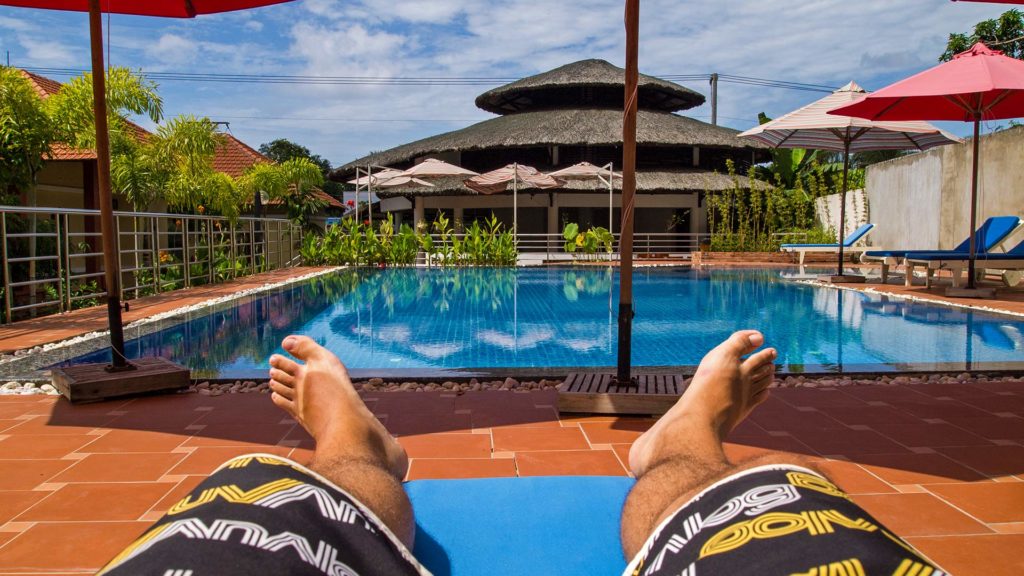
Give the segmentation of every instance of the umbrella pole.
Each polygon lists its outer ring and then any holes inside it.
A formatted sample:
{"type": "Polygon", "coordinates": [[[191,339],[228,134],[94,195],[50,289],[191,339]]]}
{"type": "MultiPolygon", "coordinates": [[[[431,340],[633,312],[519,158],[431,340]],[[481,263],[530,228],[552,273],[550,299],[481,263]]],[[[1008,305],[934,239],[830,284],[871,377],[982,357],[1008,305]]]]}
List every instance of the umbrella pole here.
{"type": "Polygon", "coordinates": [[[119,258],[113,213],[110,177],[110,152],[105,91],[105,69],[102,42],[102,17],[98,0],[89,0],[89,17],[97,158],[97,174],[99,194],[101,234],[102,238],[105,287],[107,295],[107,307],[113,363],[107,367],[108,371],[120,371],[134,368],[126,359],[121,315],[119,258]]]}
{"type": "Polygon", "coordinates": [[[849,154],[850,142],[848,138],[845,142],[844,159],[842,183],[841,203],[839,229],[839,233],[838,237],[839,241],[837,275],[842,276],[844,272],[843,268],[844,254],[845,226],[845,216],[846,204],[845,199],[847,191],[848,182],[849,154]]]}
{"type": "Polygon", "coordinates": [[[513,240],[517,242],[518,238],[517,215],[517,193],[518,189],[517,185],[518,173],[518,165],[514,163],[513,166],[513,240]]]}
{"type": "Polygon", "coordinates": [[[974,122],[973,151],[972,164],[971,204],[970,209],[970,231],[967,290],[971,290],[975,289],[976,229],[976,215],[980,143],[980,113],[975,113],[974,122]]]}
{"type": "Polygon", "coordinates": [[[633,314],[632,299],[633,219],[633,207],[635,188],[636,132],[638,70],[638,44],[639,0],[626,0],[625,13],[626,44],[625,81],[623,127],[622,208],[620,239],[620,296],[618,322],[619,331],[618,336],[617,383],[622,386],[632,384],[631,371],[631,333],[633,314]]]}

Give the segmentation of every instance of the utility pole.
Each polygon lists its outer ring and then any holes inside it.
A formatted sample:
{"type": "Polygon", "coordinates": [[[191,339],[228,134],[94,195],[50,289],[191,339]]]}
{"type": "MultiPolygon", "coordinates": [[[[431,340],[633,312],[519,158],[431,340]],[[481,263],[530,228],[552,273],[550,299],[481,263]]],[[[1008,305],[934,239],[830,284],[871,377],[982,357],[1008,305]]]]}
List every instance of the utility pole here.
{"type": "Polygon", "coordinates": [[[719,78],[719,73],[712,73],[710,78],[711,90],[711,125],[717,125],[718,82],[719,78]]]}

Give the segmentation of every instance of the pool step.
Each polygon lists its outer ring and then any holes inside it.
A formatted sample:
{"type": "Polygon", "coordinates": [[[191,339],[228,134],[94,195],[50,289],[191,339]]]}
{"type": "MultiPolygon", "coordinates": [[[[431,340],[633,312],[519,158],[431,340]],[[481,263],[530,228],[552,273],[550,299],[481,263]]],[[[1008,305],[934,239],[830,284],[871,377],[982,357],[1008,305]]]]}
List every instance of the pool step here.
{"type": "Polygon", "coordinates": [[[559,387],[559,396],[558,407],[560,412],[615,414],[663,414],[675,403],[682,394],[690,380],[676,374],[649,374],[636,376],[637,384],[633,386],[620,386],[615,384],[615,375],[611,373],[580,372],[582,373],[570,373],[559,387]]]}

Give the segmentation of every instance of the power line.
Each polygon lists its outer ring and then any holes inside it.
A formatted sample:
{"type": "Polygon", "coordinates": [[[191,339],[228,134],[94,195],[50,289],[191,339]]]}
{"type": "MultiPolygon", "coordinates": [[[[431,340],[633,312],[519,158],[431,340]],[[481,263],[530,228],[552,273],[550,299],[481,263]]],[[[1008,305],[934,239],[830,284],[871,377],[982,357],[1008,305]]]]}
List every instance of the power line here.
{"type": "MultiPolygon", "coordinates": [[[[248,84],[290,84],[335,86],[340,85],[421,86],[499,85],[515,81],[520,78],[500,77],[448,77],[434,76],[412,77],[355,76],[270,75],[264,74],[230,74],[175,72],[142,72],[143,76],[151,80],[248,84]]],[[[746,85],[802,91],[831,92],[834,88],[828,85],[803,83],[726,74],[719,74],[720,81],[746,85]]],[[[44,75],[71,76],[82,74],[84,70],[65,68],[46,68],[38,67],[25,69],[44,75]]],[[[663,79],[674,81],[710,81],[711,73],[705,74],[669,74],[657,76],[663,79]]]]}

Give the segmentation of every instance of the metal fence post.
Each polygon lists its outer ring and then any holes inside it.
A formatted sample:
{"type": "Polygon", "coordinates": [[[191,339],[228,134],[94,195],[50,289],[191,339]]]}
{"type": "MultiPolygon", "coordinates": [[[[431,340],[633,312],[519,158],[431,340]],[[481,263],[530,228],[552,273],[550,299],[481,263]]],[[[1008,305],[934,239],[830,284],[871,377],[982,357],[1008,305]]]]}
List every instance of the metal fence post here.
{"type": "MultiPolygon", "coordinates": [[[[64,246],[63,237],[63,228],[61,224],[62,219],[60,214],[55,214],[56,234],[55,242],[56,246],[57,274],[58,297],[59,303],[58,309],[63,312],[71,309],[70,300],[68,300],[68,305],[65,309],[65,299],[64,280],[65,276],[63,262],[64,262],[62,246],[64,246]]],[[[70,289],[66,293],[70,299],[70,289]]],[[[69,272],[66,276],[70,276],[69,272]]]]}
{"type": "Polygon", "coordinates": [[[235,234],[236,232],[233,223],[229,223],[230,235],[230,274],[231,278],[235,278],[236,262],[236,241],[235,234]]]}
{"type": "Polygon", "coordinates": [[[255,230],[254,221],[249,219],[249,252],[251,275],[256,273],[255,236],[254,238],[255,230]]]}
{"type": "Polygon", "coordinates": [[[4,307],[5,313],[4,319],[7,324],[12,322],[11,312],[10,273],[10,269],[8,263],[8,243],[6,218],[7,214],[4,210],[0,219],[0,252],[2,252],[3,274],[4,307]]]}
{"type": "Polygon", "coordinates": [[[214,270],[215,262],[214,258],[213,231],[214,218],[210,217],[207,222],[207,247],[208,275],[209,283],[212,284],[215,282],[215,275],[214,270]]]}
{"type": "Polygon", "coordinates": [[[187,288],[191,287],[191,276],[189,252],[189,230],[192,220],[188,217],[183,217],[183,252],[182,259],[183,271],[184,287],[187,288]]]}
{"type": "Polygon", "coordinates": [[[151,265],[153,272],[154,293],[158,294],[161,290],[160,262],[159,255],[159,234],[158,221],[159,217],[150,217],[151,251],[151,265]]]}

